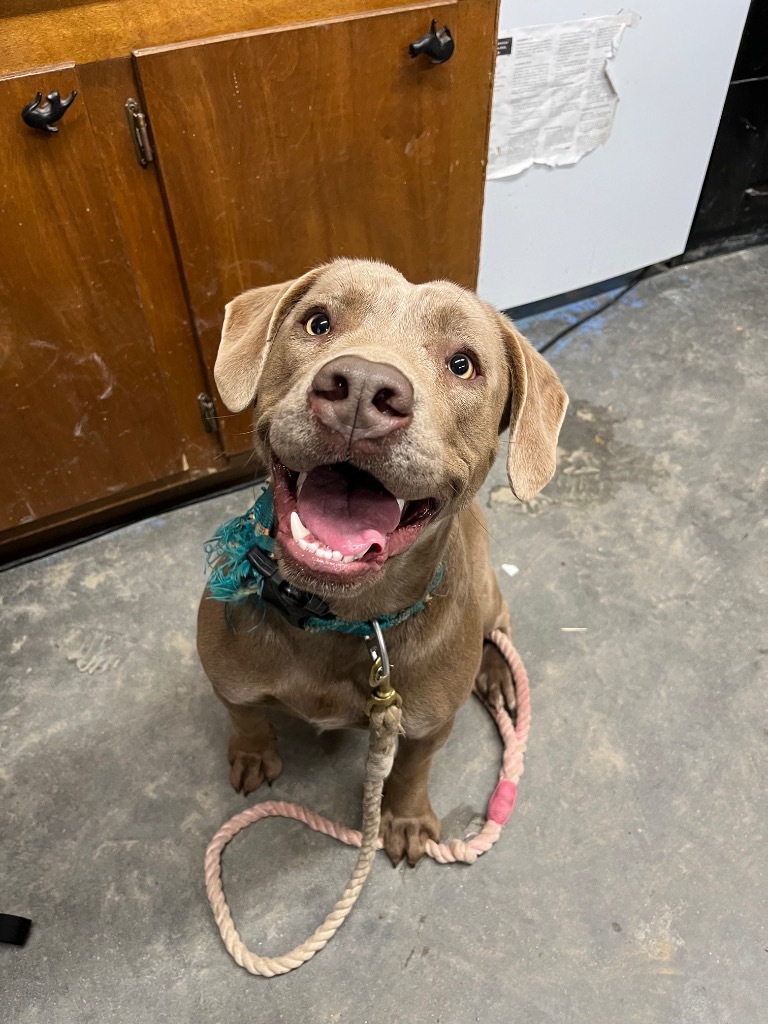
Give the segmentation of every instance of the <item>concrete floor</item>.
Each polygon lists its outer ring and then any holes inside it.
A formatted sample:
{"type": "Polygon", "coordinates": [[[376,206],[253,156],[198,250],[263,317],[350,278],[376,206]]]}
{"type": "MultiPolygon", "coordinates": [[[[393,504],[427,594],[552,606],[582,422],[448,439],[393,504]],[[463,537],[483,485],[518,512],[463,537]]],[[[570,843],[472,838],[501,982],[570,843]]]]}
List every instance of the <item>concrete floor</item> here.
{"type": "MultiPolygon", "coordinates": [[[[382,855],[354,912],[332,944],[299,972],[268,982],[237,969],[220,942],[204,895],[203,848],[220,823],[244,804],[227,786],[225,718],[195,659],[193,618],[203,582],[202,543],[222,520],[247,507],[249,492],[219,497],[0,575],[0,911],[29,915],[35,923],[26,948],[0,947],[0,1016],[10,1024],[178,1024],[260,1022],[615,1024],[757,1024],[768,1019],[768,823],[764,620],[758,581],[765,581],[765,449],[768,250],[762,248],[687,267],[646,280],[618,305],[568,338],[552,356],[572,398],[556,481],[529,507],[511,501],[499,462],[485,491],[495,564],[515,563],[518,575],[500,574],[532,681],[533,731],[518,805],[501,843],[473,868],[392,869],[382,855]]],[[[254,825],[226,853],[226,890],[242,933],[256,951],[281,953],[305,937],[340,893],[355,855],[291,823],[254,825]]],[[[344,734],[338,744],[293,724],[282,730],[286,770],[271,794],[356,822],[365,737],[344,734]]],[[[484,804],[497,768],[498,749],[492,725],[477,705],[468,705],[434,773],[433,799],[449,833],[459,833],[484,804]]],[[[574,315],[573,310],[540,317],[525,327],[539,343],[574,315]]]]}

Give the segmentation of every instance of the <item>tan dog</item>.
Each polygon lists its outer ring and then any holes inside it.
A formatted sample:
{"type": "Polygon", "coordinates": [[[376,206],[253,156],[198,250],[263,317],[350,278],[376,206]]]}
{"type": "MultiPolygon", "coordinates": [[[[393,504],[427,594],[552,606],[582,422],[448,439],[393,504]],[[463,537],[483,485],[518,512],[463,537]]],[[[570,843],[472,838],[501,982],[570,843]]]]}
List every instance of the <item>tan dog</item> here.
{"type": "MultiPolygon", "coordinates": [[[[499,433],[512,421],[507,467],[510,485],[519,500],[531,499],[554,475],[557,438],[568,400],[553,370],[503,316],[462,288],[443,281],[413,286],[387,264],[339,259],[292,282],[248,291],[228,304],[214,376],[228,409],[239,412],[255,402],[255,446],[272,470],[279,571],[296,587],[321,595],[338,617],[363,621],[398,612],[423,598],[442,559],[444,576],[428,606],[386,634],[397,690],[402,694],[404,735],[383,797],[382,834],[391,861],[417,862],[428,838],[439,839],[440,826],[427,794],[431,758],[445,741],[476,677],[495,701],[515,702],[508,667],[485,638],[497,627],[509,633],[509,615],[489,562],[482,512],[474,497],[496,457],[499,433]]],[[[245,604],[226,605],[203,597],[199,612],[198,647],[203,666],[232,720],[229,754],[231,786],[246,794],[279,775],[282,765],[264,708],[273,705],[324,728],[364,727],[370,658],[359,637],[303,632],[270,608],[260,628],[251,630],[256,612],[245,604]]]]}

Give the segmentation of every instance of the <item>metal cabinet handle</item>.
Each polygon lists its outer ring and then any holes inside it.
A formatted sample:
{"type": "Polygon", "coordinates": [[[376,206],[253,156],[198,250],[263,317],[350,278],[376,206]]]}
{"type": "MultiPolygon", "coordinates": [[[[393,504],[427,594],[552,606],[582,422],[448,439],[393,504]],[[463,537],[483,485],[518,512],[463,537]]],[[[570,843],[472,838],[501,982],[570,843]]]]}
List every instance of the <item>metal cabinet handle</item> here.
{"type": "Polygon", "coordinates": [[[441,30],[437,30],[437,22],[433,19],[431,23],[430,31],[424,36],[409,45],[410,57],[415,58],[423,53],[430,58],[431,63],[438,64],[446,62],[453,55],[455,48],[455,42],[448,27],[444,26],[441,30]]]}
{"type": "Polygon", "coordinates": [[[35,129],[52,133],[58,132],[55,122],[59,121],[76,97],[77,91],[73,90],[67,98],[62,99],[58,91],[53,91],[47,95],[45,103],[41,103],[42,93],[38,92],[34,100],[23,107],[21,114],[22,120],[29,126],[35,129]]]}

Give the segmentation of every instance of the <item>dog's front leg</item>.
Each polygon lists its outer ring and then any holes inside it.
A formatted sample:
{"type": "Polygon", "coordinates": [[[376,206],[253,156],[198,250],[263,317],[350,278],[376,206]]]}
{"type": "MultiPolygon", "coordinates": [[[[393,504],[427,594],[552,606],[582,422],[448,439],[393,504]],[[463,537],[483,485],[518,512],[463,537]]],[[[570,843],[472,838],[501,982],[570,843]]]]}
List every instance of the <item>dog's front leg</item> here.
{"type": "Polygon", "coordinates": [[[221,698],[229,713],[232,727],[232,731],[228,746],[228,756],[230,767],[229,781],[233,788],[245,796],[257,789],[265,780],[270,783],[280,775],[283,765],[277,750],[275,732],[262,709],[251,705],[234,705],[221,698]]]}
{"type": "Polygon", "coordinates": [[[455,720],[451,718],[430,735],[416,739],[401,738],[391,774],[385,784],[382,808],[381,834],[386,852],[396,867],[404,856],[412,867],[423,854],[429,839],[440,840],[440,823],[430,803],[428,791],[429,772],[434,754],[446,742],[455,720]]]}

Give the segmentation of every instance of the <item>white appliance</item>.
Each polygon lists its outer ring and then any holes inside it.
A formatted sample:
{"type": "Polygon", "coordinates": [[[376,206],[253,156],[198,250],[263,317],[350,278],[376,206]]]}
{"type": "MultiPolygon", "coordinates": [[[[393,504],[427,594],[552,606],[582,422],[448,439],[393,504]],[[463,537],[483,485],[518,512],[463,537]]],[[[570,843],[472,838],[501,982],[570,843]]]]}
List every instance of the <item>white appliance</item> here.
{"type": "Polygon", "coordinates": [[[553,168],[537,164],[511,178],[486,181],[478,293],[499,308],[507,309],[596,283],[680,254],[684,250],[711,152],[750,0],[632,0],[623,6],[603,0],[502,0],[499,27],[501,38],[516,29],[632,11],[639,15],[638,23],[626,29],[609,70],[620,99],[608,142],[573,165],[553,168]]]}

